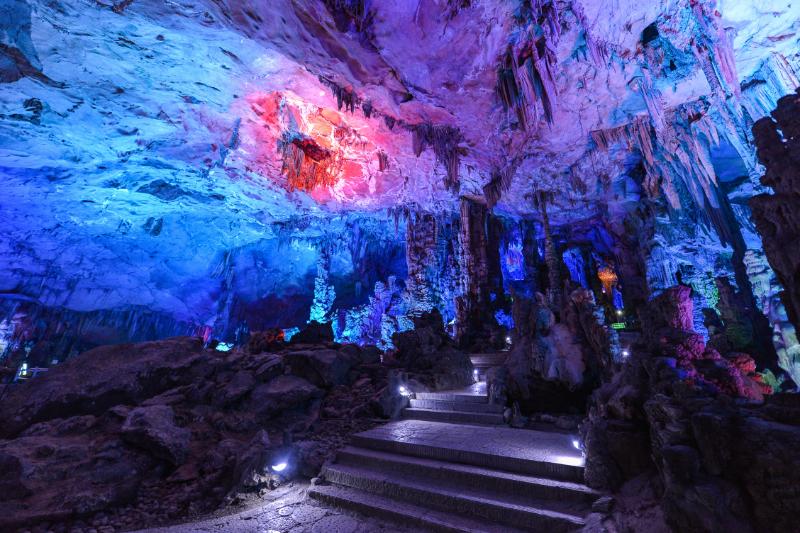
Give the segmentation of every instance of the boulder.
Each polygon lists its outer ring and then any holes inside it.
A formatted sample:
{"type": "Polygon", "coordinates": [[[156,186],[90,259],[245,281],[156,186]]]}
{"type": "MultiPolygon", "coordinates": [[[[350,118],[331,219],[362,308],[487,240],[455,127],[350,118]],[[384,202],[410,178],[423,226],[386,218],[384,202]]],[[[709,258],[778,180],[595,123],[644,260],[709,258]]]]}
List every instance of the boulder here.
{"type": "Polygon", "coordinates": [[[417,380],[428,388],[433,390],[461,388],[473,382],[473,365],[468,355],[456,347],[445,330],[439,311],[435,308],[430,312],[414,319],[415,329],[393,333],[392,340],[396,348],[393,355],[398,365],[408,372],[410,378],[417,380]]]}
{"type": "Polygon", "coordinates": [[[313,398],[320,398],[324,392],[306,380],[296,376],[288,375],[281,375],[267,383],[259,385],[250,392],[248,403],[248,409],[252,411],[261,419],[268,419],[282,411],[303,405],[313,398]]]}
{"type": "Polygon", "coordinates": [[[247,488],[255,487],[264,482],[268,479],[267,464],[271,450],[271,443],[268,435],[266,431],[260,429],[245,446],[235,446],[240,450],[236,454],[236,460],[233,472],[234,490],[238,490],[242,487],[247,488]]]}
{"type": "Polygon", "coordinates": [[[648,331],[655,332],[664,328],[668,328],[685,331],[693,331],[693,303],[691,297],[691,286],[679,285],[666,289],[650,301],[643,316],[643,328],[648,331]]]}
{"type": "Polygon", "coordinates": [[[9,500],[15,500],[27,497],[32,492],[26,487],[22,481],[22,464],[18,458],[10,454],[0,452],[0,493],[9,500]]]}
{"type": "Polygon", "coordinates": [[[232,375],[230,380],[220,384],[220,389],[216,399],[223,405],[230,404],[235,402],[244,396],[256,385],[256,381],[252,372],[245,370],[241,370],[232,375]]]}
{"type": "Polygon", "coordinates": [[[68,360],[52,368],[48,373],[47,379],[36,379],[22,387],[11,387],[0,405],[0,437],[10,438],[36,422],[84,414],[100,414],[117,404],[133,404],[185,383],[190,383],[208,373],[212,362],[204,351],[201,338],[179,337],[160,341],[99,347],[68,360]]]}
{"type": "Polygon", "coordinates": [[[319,387],[328,388],[342,384],[346,381],[348,371],[359,359],[357,355],[350,355],[340,350],[326,349],[319,350],[306,350],[289,352],[283,357],[284,364],[288,366],[293,375],[301,377],[319,387]]]}
{"type": "Polygon", "coordinates": [[[191,432],[187,429],[178,427],[175,422],[173,409],[167,405],[153,405],[133,409],[128,415],[121,429],[121,434],[124,440],[144,449],[155,457],[165,460],[175,466],[180,466],[186,460],[191,436],[191,432]]]}
{"type": "Polygon", "coordinates": [[[254,377],[261,382],[267,382],[283,373],[284,370],[283,357],[273,354],[261,354],[257,360],[258,365],[254,372],[254,377]]]}

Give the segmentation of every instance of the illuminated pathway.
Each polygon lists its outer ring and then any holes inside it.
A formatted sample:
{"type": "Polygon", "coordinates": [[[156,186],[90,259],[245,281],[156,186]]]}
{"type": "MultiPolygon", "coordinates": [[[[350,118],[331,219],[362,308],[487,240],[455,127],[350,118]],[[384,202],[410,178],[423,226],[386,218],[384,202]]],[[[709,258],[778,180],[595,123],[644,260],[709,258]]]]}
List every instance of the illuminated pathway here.
{"type": "Polygon", "coordinates": [[[501,426],[502,417],[488,401],[483,383],[466,390],[418,394],[404,414],[405,420],[393,422],[356,435],[351,446],[341,450],[335,463],[322,472],[328,484],[314,486],[309,494],[317,500],[429,531],[504,532],[523,530],[574,531],[581,528],[599,494],[582,484],[584,460],[572,436],[565,433],[517,429],[501,426]],[[435,421],[435,411],[450,422],[435,421]]]}

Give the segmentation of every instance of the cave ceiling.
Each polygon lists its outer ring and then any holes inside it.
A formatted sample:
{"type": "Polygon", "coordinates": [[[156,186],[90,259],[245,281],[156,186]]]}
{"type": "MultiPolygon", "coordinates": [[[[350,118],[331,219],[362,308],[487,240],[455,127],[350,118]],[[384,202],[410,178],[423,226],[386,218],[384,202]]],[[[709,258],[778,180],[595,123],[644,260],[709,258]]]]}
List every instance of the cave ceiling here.
{"type": "MultiPolygon", "coordinates": [[[[4,220],[0,251],[3,270],[0,291],[30,294],[30,284],[48,285],[39,298],[55,305],[78,299],[84,308],[120,303],[180,307],[187,316],[212,305],[213,297],[181,281],[209,276],[228,250],[297,237],[310,241],[352,228],[354,216],[388,220],[401,211],[454,212],[461,196],[488,201],[499,215],[535,217],[533,197],[537,191],[554,192],[552,212],[556,224],[586,219],[636,200],[639,186],[629,176],[647,155],[613,133],[645,117],[662,124],[657,138],[674,142],[673,124],[721,109],[774,56],[798,69],[798,6],[790,0],[691,2],[451,0],[272,0],[268,2],[124,0],[3,1],[0,5],[0,170],[4,173],[0,206],[4,220]],[[165,287],[184,285],[179,297],[165,287]],[[91,272],[108,272],[100,284],[91,272]]],[[[721,150],[717,167],[728,165],[734,175],[753,165],[734,150],[721,150]]],[[[293,244],[291,256],[306,269],[303,245],[293,244]]],[[[711,122],[725,125],[726,115],[717,111],[711,122]]],[[[365,230],[385,234],[385,228],[364,223],[365,230]]],[[[279,266],[272,284],[297,282],[281,278],[279,266]]]]}

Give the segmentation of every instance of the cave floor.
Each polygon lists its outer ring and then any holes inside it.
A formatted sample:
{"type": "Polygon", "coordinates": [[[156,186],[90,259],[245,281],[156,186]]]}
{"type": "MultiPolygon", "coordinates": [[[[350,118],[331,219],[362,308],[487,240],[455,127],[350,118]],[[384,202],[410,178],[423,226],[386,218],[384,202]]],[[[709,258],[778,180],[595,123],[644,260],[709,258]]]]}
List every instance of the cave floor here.
{"type": "Polygon", "coordinates": [[[294,482],[292,486],[279,489],[280,496],[268,502],[261,501],[247,505],[245,509],[237,512],[205,518],[197,521],[155,528],[139,530],[139,533],[193,533],[197,532],[232,533],[375,533],[425,533],[418,529],[407,528],[353,512],[346,512],[323,504],[307,497],[307,492],[310,486],[307,482],[294,482]]]}

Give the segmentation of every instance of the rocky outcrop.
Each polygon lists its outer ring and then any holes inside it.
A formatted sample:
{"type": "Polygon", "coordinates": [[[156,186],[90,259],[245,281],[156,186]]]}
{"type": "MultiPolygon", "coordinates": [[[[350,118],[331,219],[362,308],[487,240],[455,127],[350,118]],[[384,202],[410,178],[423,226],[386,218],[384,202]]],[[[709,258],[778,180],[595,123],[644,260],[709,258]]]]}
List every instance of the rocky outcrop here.
{"type": "Polygon", "coordinates": [[[800,131],[800,88],[796,94],[785,96],[778,101],[778,106],[772,113],[772,117],[765,117],[756,122],[753,128],[758,157],[767,169],[760,182],[774,190],[775,194],[761,194],[753,198],[750,203],[756,227],[761,235],[768,260],[784,288],[782,299],[790,319],[796,327],[800,327],[800,216],[796,207],[800,204],[800,131]]]}
{"type": "Polygon", "coordinates": [[[388,355],[388,363],[400,366],[407,372],[410,379],[432,390],[455,389],[470,385],[473,381],[473,367],[469,355],[458,349],[444,329],[439,311],[434,308],[431,312],[414,319],[414,330],[394,334],[392,340],[397,349],[388,355]]]}
{"type": "Polygon", "coordinates": [[[157,458],[163,459],[178,467],[186,461],[191,432],[185,428],[177,427],[173,410],[169,405],[155,404],[132,409],[126,418],[121,428],[121,435],[124,440],[142,448],[157,458]]]}
{"type": "MultiPolygon", "coordinates": [[[[557,322],[544,295],[537,293],[533,301],[523,298],[515,298],[513,308],[515,328],[513,333],[512,346],[506,359],[502,382],[507,382],[507,395],[525,415],[536,412],[582,413],[587,393],[583,384],[585,366],[582,345],[577,331],[573,332],[567,324],[557,322]]],[[[496,387],[494,382],[489,386],[496,387]]]]}
{"type": "Polygon", "coordinates": [[[800,495],[796,488],[800,478],[800,469],[791,450],[800,438],[797,397],[785,394],[763,397],[764,389],[752,374],[755,364],[746,354],[720,354],[707,348],[700,337],[690,330],[683,329],[691,312],[690,291],[685,287],[675,287],[654,298],[643,315],[643,322],[651,333],[645,342],[632,348],[633,353],[618,372],[593,395],[588,419],[581,428],[586,451],[586,482],[594,487],[617,488],[625,481],[654,469],[664,493],[660,503],[667,521],[676,531],[782,531],[790,527],[791,517],[800,510],[800,495]]]}
{"type": "Polygon", "coordinates": [[[23,388],[11,389],[0,408],[0,437],[9,438],[17,436],[21,430],[36,423],[57,418],[102,414],[115,405],[136,404],[174,388],[191,384],[195,379],[213,372],[215,362],[203,353],[202,339],[185,337],[165,341],[100,347],[58,365],[49,372],[48,379],[34,380],[23,388]]]}
{"type": "Polygon", "coordinates": [[[563,304],[559,310],[560,322],[556,317],[546,296],[537,292],[533,300],[516,295],[512,308],[515,327],[510,350],[505,362],[505,372],[492,374],[492,378],[507,385],[507,395],[527,415],[537,412],[583,413],[589,393],[600,384],[601,377],[610,378],[616,369],[620,356],[617,334],[606,325],[603,308],[596,304],[593,293],[589,289],[577,288],[557,299],[563,304]]]}
{"type": "Polygon", "coordinates": [[[608,377],[614,372],[616,363],[620,361],[620,351],[618,334],[606,324],[604,309],[596,303],[594,295],[589,289],[575,289],[569,294],[562,311],[562,319],[573,337],[581,340],[585,370],[581,380],[592,386],[596,386],[602,376],[608,377]]]}
{"type": "Polygon", "coordinates": [[[266,490],[271,480],[267,468],[276,456],[291,457],[290,471],[313,476],[337,448],[345,444],[352,433],[371,427],[384,415],[398,414],[401,402],[396,381],[380,363],[373,348],[333,344],[273,344],[274,352],[252,353],[236,349],[227,353],[204,349],[202,339],[184,337],[154,342],[101,347],[79,355],[26,383],[10,385],[0,407],[0,516],[0,531],[37,527],[44,531],[73,524],[87,528],[140,528],[211,510],[255,491],[266,490]]]}

